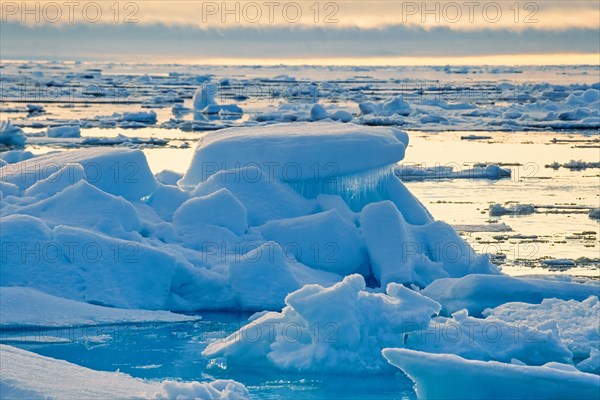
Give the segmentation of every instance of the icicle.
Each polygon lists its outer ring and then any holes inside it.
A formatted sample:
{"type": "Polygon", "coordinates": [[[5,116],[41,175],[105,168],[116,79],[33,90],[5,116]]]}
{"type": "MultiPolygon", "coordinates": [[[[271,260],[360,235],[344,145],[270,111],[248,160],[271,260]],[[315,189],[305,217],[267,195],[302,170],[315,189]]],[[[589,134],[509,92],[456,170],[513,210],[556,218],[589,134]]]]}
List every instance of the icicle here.
{"type": "Polygon", "coordinates": [[[332,194],[341,196],[354,211],[360,211],[364,205],[370,202],[382,200],[380,194],[380,189],[384,188],[387,180],[394,176],[394,170],[397,164],[392,164],[381,167],[353,174],[328,177],[321,179],[309,179],[293,181],[283,181],[307,198],[313,198],[320,194],[332,194]]]}

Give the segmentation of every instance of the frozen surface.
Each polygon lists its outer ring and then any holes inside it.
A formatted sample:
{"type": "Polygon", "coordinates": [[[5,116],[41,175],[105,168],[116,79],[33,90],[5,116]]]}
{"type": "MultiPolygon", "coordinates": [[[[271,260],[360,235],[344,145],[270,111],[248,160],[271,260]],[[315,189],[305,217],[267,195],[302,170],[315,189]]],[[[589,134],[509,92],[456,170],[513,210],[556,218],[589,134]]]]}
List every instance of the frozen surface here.
{"type": "Polygon", "coordinates": [[[243,380],[257,397],[310,397],[410,398],[414,395],[402,373],[373,375],[362,386],[354,371],[394,372],[379,355],[383,346],[403,347],[519,366],[546,364],[558,371],[600,372],[597,321],[598,284],[578,284],[568,278],[549,280],[470,275],[498,274],[497,263],[509,274],[553,273],[597,276],[597,131],[600,124],[597,67],[521,67],[517,69],[484,67],[229,67],[79,63],[3,63],[2,106],[3,124],[0,136],[0,211],[2,218],[2,285],[11,293],[1,313],[28,327],[51,322],[70,312],[76,324],[105,324],[144,333],[126,344],[108,333],[72,340],[55,331],[10,331],[6,340],[33,351],[100,370],[121,370],[138,377],[195,379],[206,375],[243,380]],[[72,102],[10,99],[20,81],[62,92],[80,77],[105,91],[90,108],[77,93],[72,102]],[[203,312],[203,321],[167,323],[177,315],[138,309],[182,311],[225,310],[228,318],[247,324],[242,310],[277,312],[255,314],[246,328],[233,324],[220,332],[216,316],[203,312]],[[200,354],[207,342],[235,332],[243,338],[225,343],[231,354],[209,360],[200,354]],[[418,294],[418,286],[441,304],[443,317],[434,317],[439,307],[424,313],[428,299],[418,294]],[[458,331],[469,333],[452,342],[426,339],[458,331]],[[114,85],[124,79],[134,83],[136,94],[120,103],[131,87],[114,85]],[[354,286],[342,279],[353,272],[365,282],[354,286]],[[269,88],[269,93],[239,93],[246,87],[269,88]],[[190,185],[177,183],[192,172],[200,175],[190,185]],[[131,324],[162,319],[160,324],[132,328],[131,324]],[[536,341],[511,340],[515,331],[536,341]],[[406,135],[397,129],[412,130],[410,148],[406,135]],[[499,329],[503,334],[498,342],[489,339],[499,329]],[[60,130],[77,125],[79,134],[60,130]],[[264,332],[256,342],[256,322],[264,332]]]}
{"type": "Polygon", "coordinates": [[[267,239],[276,241],[289,250],[297,260],[310,267],[339,274],[343,276],[360,271],[361,267],[367,268],[368,262],[364,241],[354,223],[343,218],[336,209],[323,212],[304,217],[275,220],[267,223],[258,228],[262,236],[267,239]]]}
{"type": "Polygon", "coordinates": [[[447,225],[434,219],[394,174],[392,164],[402,158],[408,138],[404,132],[391,128],[377,128],[328,122],[311,124],[282,124],[273,126],[226,130],[202,138],[186,177],[198,172],[193,162],[205,163],[204,149],[223,162],[235,160],[235,154],[257,160],[248,166],[237,163],[213,170],[212,175],[194,186],[180,185],[179,174],[168,172],[158,176],[168,184],[159,183],[149,168],[145,154],[139,150],[91,148],[48,154],[30,158],[14,153],[15,162],[0,169],[3,198],[1,203],[3,254],[3,285],[32,287],[54,296],[112,307],[177,311],[220,310],[281,310],[286,295],[308,284],[330,285],[356,272],[381,292],[391,282],[424,286],[438,278],[463,276],[474,272],[495,274],[499,272],[486,256],[480,256],[447,225]],[[309,195],[283,176],[269,175],[257,165],[267,160],[268,153],[258,150],[263,143],[281,163],[290,158],[289,165],[305,169],[329,159],[336,160],[341,186],[332,186],[334,194],[320,193],[324,186],[309,179],[302,186],[316,189],[309,195]],[[409,261],[404,261],[402,251],[418,249],[409,261]],[[452,246],[456,253],[436,251],[438,246],[452,246]],[[376,153],[368,157],[360,157],[365,148],[376,153]],[[413,248],[403,250],[397,243],[413,248]]]}
{"type": "Polygon", "coordinates": [[[174,212],[173,219],[175,229],[181,230],[185,230],[191,233],[197,230],[203,229],[203,225],[214,225],[226,228],[238,235],[242,234],[248,229],[247,216],[247,210],[234,195],[226,189],[221,189],[206,196],[196,197],[185,202],[174,212]]]}
{"type": "Polygon", "coordinates": [[[63,126],[48,127],[47,134],[48,137],[59,138],[76,138],[81,137],[79,125],[61,125],[63,126]]]}
{"type": "Polygon", "coordinates": [[[206,383],[194,382],[178,382],[170,379],[160,382],[137,379],[119,372],[101,372],[78,366],[68,362],[42,356],[10,346],[0,345],[0,350],[2,383],[0,383],[0,395],[6,399],[45,399],[49,398],[72,399],[128,399],[141,398],[164,399],[194,398],[199,399],[248,399],[248,391],[244,386],[234,381],[220,380],[206,383]]]}
{"type": "Polygon", "coordinates": [[[302,216],[312,213],[316,208],[314,202],[303,197],[287,185],[276,179],[271,179],[259,168],[255,166],[250,166],[239,169],[217,172],[205,181],[197,185],[191,193],[195,196],[204,196],[223,188],[229,190],[246,208],[248,215],[248,222],[250,226],[262,225],[270,220],[274,220],[302,216]]]}
{"type": "Polygon", "coordinates": [[[309,371],[325,373],[379,373],[386,370],[387,366],[380,354],[384,347],[402,345],[404,333],[427,326],[431,317],[439,311],[439,304],[401,285],[390,283],[387,287],[386,294],[366,291],[364,279],[359,275],[350,275],[341,282],[329,287],[308,285],[286,297],[286,306],[280,313],[270,312],[255,319],[239,331],[222,340],[210,344],[202,354],[208,357],[224,357],[231,366],[268,366],[290,371],[309,371]]]}
{"type": "Polygon", "coordinates": [[[547,321],[536,323],[532,321],[506,321],[493,318],[481,319],[468,316],[466,309],[453,314],[451,318],[440,317],[434,318],[427,329],[407,335],[404,347],[429,353],[455,354],[467,359],[488,361],[492,360],[510,363],[514,358],[528,365],[540,365],[551,362],[571,363],[572,354],[562,342],[557,329],[547,321]]]}
{"type": "Polygon", "coordinates": [[[407,134],[394,128],[367,128],[356,125],[329,123],[299,123],[290,125],[270,125],[247,129],[232,129],[217,131],[207,135],[199,141],[193,161],[181,184],[191,186],[206,180],[217,171],[252,166],[259,166],[269,178],[277,178],[286,181],[322,180],[371,170],[392,164],[402,159],[408,142],[407,134]]]}
{"type": "Polygon", "coordinates": [[[597,296],[591,296],[583,301],[569,300],[562,300],[551,298],[546,298],[539,304],[514,303],[510,302],[492,309],[485,310],[484,315],[503,321],[524,325],[539,325],[553,320],[558,328],[561,341],[566,345],[576,358],[581,359],[588,358],[593,350],[600,348],[600,328],[599,324],[600,312],[600,304],[597,296]]]}
{"type": "Polygon", "coordinates": [[[156,186],[156,181],[151,172],[143,153],[138,150],[91,148],[74,151],[70,151],[48,154],[5,167],[0,172],[0,180],[15,184],[23,190],[28,188],[37,182],[48,178],[67,164],[80,163],[85,171],[87,182],[109,193],[123,197],[129,200],[138,200],[142,197],[151,193],[156,186]]]}
{"type": "Polygon", "coordinates": [[[390,363],[405,372],[416,384],[417,396],[422,399],[513,399],[517,398],[540,399],[595,399],[600,390],[600,376],[581,372],[567,365],[551,363],[540,366],[530,366],[492,361],[487,362],[468,360],[452,354],[433,354],[405,349],[383,349],[383,355],[390,363]]]}
{"type": "Polygon", "coordinates": [[[104,307],[66,299],[46,294],[37,290],[25,287],[0,287],[0,326],[5,329],[12,327],[61,327],[112,324],[122,324],[156,322],[179,322],[196,320],[200,317],[187,316],[163,311],[129,310],[104,307]]]}
{"type": "Polygon", "coordinates": [[[22,130],[18,127],[12,125],[10,121],[2,121],[0,127],[0,144],[9,147],[23,147],[26,142],[26,138],[22,130]]]}
{"type": "Polygon", "coordinates": [[[508,276],[476,275],[470,275],[457,279],[439,279],[424,289],[423,294],[439,302],[442,306],[442,313],[448,315],[462,309],[467,309],[471,315],[480,316],[485,309],[495,307],[508,302],[521,302],[533,304],[539,304],[546,298],[583,301],[592,295],[596,297],[600,295],[600,287],[597,282],[591,281],[587,284],[584,284],[554,280],[515,278],[508,276]]]}
{"type": "Polygon", "coordinates": [[[2,228],[0,235],[3,247],[3,261],[1,265],[2,286],[26,286],[43,290],[50,294],[76,300],[124,308],[168,309],[171,281],[176,265],[175,259],[165,253],[143,244],[114,238],[79,228],[62,225],[51,228],[40,219],[26,215],[16,214],[2,218],[2,228]]]}

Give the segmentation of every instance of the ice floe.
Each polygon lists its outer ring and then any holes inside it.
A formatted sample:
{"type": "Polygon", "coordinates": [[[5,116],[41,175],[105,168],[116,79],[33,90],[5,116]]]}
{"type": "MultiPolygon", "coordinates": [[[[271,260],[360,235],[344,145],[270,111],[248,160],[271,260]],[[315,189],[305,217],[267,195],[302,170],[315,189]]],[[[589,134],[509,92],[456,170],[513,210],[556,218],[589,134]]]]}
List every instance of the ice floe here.
{"type": "Polygon", "coordinates": [[[9,147],[23,147],[26,142],[26,138],[22,130],[16,126],[12,125],[10,121],[2,121],[0,127],[0,144],[9,147]]]}
{"type": "Polygon", "coordinates": [[[75,326],[87,326],[113,324],[121,324],[159,322],[167,323],[191,321],[201,319],[196,316],[188,316],[162,311],[134,310],[110,308],[67,299],[50,295],[28,287],[0,287],[0,307],[2,314],[0,318],[0,325],[3,329],[12,328],[53,328],[65,328],[75,326]]]}
{"type": "Polygon", "coordinates": [[[501,399],[510,398],[551,399],[561,400],[566,398],[581,399],[594,399],[600,390],[600,376],[581,372],[571,366],[551,362],[541,366],[528,366],[517,363],[513,364],[487,361],[468,360],[453,354],[435,354],[405,349],[390,349],[383,350],[383,355],[389,362],[402,370],[416,383],[417,397],[425,399],[501,399]]]}
{"type": "Polygon", "coordinates": [[[402,345],[403,334],[427,326],[432,315],[439,311],[439,304],[413,291],[395,283],[389,284],[385,293],[371,293],[366,289],[364,279],[359,275],[350,275],[341,282],[329,287],[308,285],[286,297],[286,307],[279,313],[267,313],[250,322],[247,326],[223,340],[211,343],[203,353],[207,357],[224,357],[232,365],[265,365],[292,371],[307,371],[337,373],[376,373],[388,368],[381,355],[381,349],[387,346],[402,345]]]}
{"type": "Polygon", "coordinates": [[[466,308],[472,316],[480,316],[485,309],[496,307],[509,302],[520,302],[532,304],[539,304],[546,298],[583,301],[590,296],[600,296],[600,286],[597,282],[591,281],[587,284],[547,279],[517,278],[503,275],[495,276],[474,274],[457,279],[439,279],[424,289],[423,294],[439,302],[442,306],[442,314],[447,315],[466,308]]]}
{"type": "Polygon", "coordinates": [[[10,346],[0,345],[2,383],[0,385],[0,397],[8,399],[43,399],[47,398],[76,399],[126,399],[130,398],[171,399],[191,398],[211,400],[224,399],[240,400],[249,398],[248,390],[240,383],[230,380],[217,380],[210,382],[181,382],[172,380],[154,381],[139,379],[123,373],[96,371],[64,361],[42,356],[10,346]]]}

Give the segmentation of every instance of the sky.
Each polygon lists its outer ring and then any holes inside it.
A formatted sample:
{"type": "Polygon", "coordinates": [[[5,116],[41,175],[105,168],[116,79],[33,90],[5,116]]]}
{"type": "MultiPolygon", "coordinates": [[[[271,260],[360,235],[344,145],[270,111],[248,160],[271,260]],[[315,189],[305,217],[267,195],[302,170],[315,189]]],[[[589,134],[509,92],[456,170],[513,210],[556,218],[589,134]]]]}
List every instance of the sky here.
{"type": "Polygon", "coordinates": [[[600,4],[597,0],[583,1],[440,1],[436,2],[367,0],[361,1],[194,1],[124,1],[108,0],[86,1],[1,1],[0,51],[1,59],[96,60],[142,62],[177,62],[243,64],[355,64],[376,65],[399,64],[550,64],[573,63],[600,64],[600,4]]]}

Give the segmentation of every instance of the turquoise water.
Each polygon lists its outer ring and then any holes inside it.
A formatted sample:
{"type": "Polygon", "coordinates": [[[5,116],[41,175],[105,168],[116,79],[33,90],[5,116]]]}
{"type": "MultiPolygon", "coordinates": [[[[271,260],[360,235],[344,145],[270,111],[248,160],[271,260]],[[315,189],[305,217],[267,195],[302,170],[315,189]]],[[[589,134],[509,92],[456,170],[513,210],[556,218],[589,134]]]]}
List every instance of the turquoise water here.
{"type": "Polygon", "coordinates": [[[167,379],[204,381],[214,379],[234,379],[246,385],[254,399],[416,399],[411,381],[401,372],[374,376],[289,373],[252,366],[229,368],[222,361],[207,359],[200,354],[210,340],[227,336],[245,324],[249,315],[241,314],[202,314],[203,320],[194,322],[159,324],[112,325],[90,327],[2,331],[2,342],[9,344],[46,356],[64,360],[96,370],[123,372],[139,378],[163,380],[167,379]]]}

